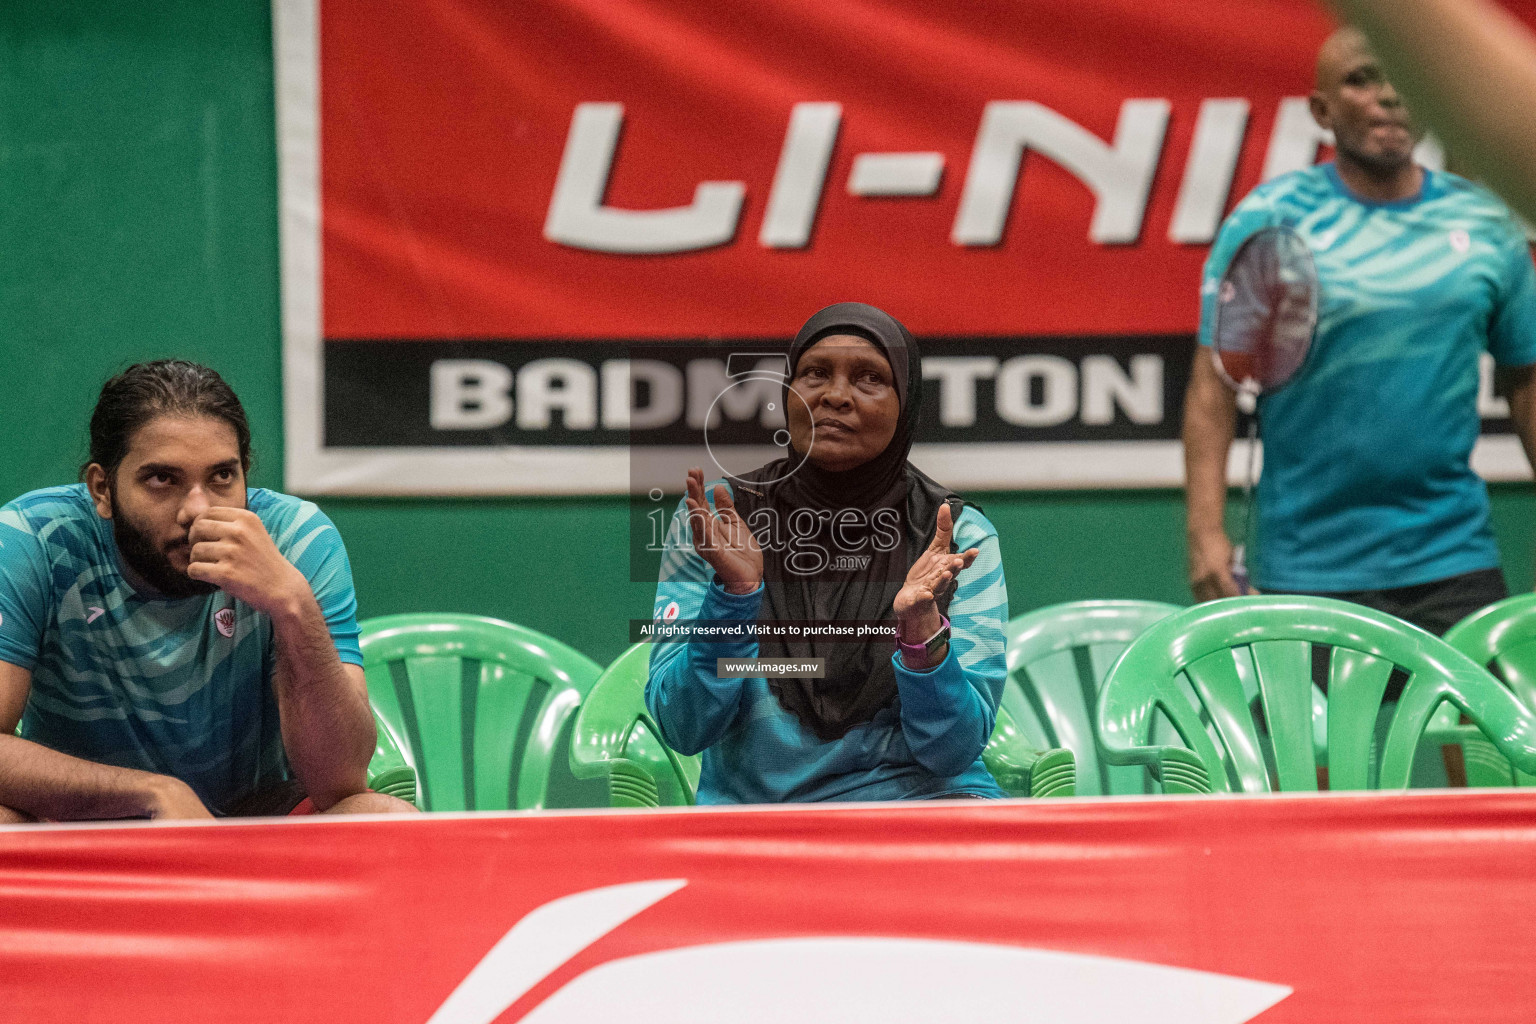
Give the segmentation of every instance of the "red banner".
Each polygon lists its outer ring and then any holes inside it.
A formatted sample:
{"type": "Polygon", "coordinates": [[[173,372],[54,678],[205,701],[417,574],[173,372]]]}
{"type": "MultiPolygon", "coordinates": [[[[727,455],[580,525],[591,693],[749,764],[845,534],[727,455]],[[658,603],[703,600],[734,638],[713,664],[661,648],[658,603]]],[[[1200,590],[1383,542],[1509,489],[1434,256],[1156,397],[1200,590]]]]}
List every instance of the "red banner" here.
{"type": "Polygon", "coordinates": [[[100,827],[15,827],[0,831],[0,988],[7,1019],[34,1021],[246,1021],[489,1024],[493,1021],[776,1022],[1046,1020],[1061,1024],[1144,1022],[1523,1022],[1536,1014],[1536,979],[1526,942],[1536,905],[1527,867],[1536,853],[1536,803],[1526,791],[1454,792],[659,812],[574,813],[100,827]]]}
{"type": "Polygon", "coordinates": [[[1224,212],[1260,180],[1314,162],[1327,141],[1306,110],[1316,50],[1331,26],[1312,0],[1046,0],[990,2],[764,0],[748,7],[691,0],[411,0],[279,0],[277,11],[283,174],[290,485],[300,490],[478,492],[624,490],[626,445],[676,444],[699,377],[678,363],[681,392],[637,390],[628,369],[634,343],[785,341],[814,309],[852,298],[886,307],[927,341],[926,375],[936,381],[918,462],[942,466],[955,487],[1178,483],[1177,418],[1196,321],[1199,266],[1224,212]]]}
{"type": "MultiPolygon", "coordinates": [[[[1236,149],[1238,195],[1258,182],[1281,100],[1308,93],[1313,56],[1330,26],[1315,5],[1302,0],[1254,4],[1081,0],[936,4],[928,0],[858,5],[786,0],[752,6],[670,2],[417,3],[392,16],[370,0],[326,0],[321,5],[325,330],[327,338],[656,338],[782,336],[832,298],[855,297],[898,311],[914,333],[948,335],[1170,333],[1194,330],[1203,246],[1168,239],[1203,104],[1236,96],[1247,104],[1247,129],[1218,140],[1236,149]],[[930,195],[849,195],[859,161],[896,152],[936,155],[942,178],[930,195]],[[802,215],[780,243],[763,239],[787,141],[807,153],[798,181],[822,169],[822,184],[799,187],[802,215]],[[609,167],[587,166],[586,177],[603,177],[600,208],[571,189],[568,224],[556,225],[562,156],[605,140],[618,133],[609,167]],[[733,186],[744,199],[707,217],[704,202],[669,242],[657,225],[617,219],[691,205],[702,182],[733,186]],[[1059,162],[1071,154],[1100,179],[1088,187],[1059,162]],[[1058,158],[1019,160],[1023,147],[1058,158]],[[661,251],[623,253],[648,241],[661,251]]],[[[1208,214],[1194,242],[1207,242],[1215,225],[1208,214]]]]}

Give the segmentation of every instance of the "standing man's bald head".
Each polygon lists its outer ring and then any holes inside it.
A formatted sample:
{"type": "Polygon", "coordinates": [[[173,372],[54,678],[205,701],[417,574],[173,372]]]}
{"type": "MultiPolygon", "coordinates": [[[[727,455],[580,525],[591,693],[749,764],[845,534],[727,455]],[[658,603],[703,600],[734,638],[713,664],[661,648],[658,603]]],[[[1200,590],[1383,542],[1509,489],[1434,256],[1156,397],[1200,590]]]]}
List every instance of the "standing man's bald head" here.
{"type": "Polygon", "coordinates": [[[1341,77],[1340,69],[1355,58],[1364,56],[1374,63],[1375,59],[1368,42],[1363,34],[1355,28],[1346,26],[1335,31],[1324,41],[1317,55],[1314,85],[1315,90],[1325,92],[1336,87],[1341,77]]]}
{"type": "Polygon", "coordinates": [[[1413,123],[1395,88],[1387,81],[1364,35],[1348,26],[1331,34],[1321,47],[1317,58],[1315,88],[1309,98],[1311,112],[1319,125],[1335,134],[1336,167],[1350,187],[1374,200],[1404,198],[1418,193],[1422,173],[1413,160],[1413,149],[1423,134],[1413,123]]]}

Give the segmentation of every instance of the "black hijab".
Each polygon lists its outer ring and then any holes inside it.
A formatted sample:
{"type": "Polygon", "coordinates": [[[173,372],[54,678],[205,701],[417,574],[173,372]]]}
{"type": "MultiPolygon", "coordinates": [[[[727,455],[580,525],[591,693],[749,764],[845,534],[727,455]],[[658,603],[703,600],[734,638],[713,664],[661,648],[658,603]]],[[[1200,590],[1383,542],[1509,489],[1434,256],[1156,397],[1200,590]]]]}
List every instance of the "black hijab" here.
{"type": "MultiPolygon", "coordinates": [[[[889,362],[902,413],[888,447],[870,461],[840,473],[821,469],[793,453],[742,478],[733,489],[739,512],[755,530],[769,517],[785,525],[799,508],[823,512],[815,536],[800,538],[801,550],[817,544],[829,554],[870,555],[859,569],[827,567],[809,574],[789,566],[795,549],[764,543],[764,598],[758,619],[765,622],[895,622],[893,603],[913,562],[933,539],[939,505],[948,501],[957,519],[962,500],[907,462],[917,429],[922,387],[921,358],[915,340],[902,324],[874,306],[846,301],[820,310],[800,329],[789,351],[790,381],[796,376],[801,358],[819,340],[838,333],[862,337],[876,345],[889,362]],[[859,510],[862,525],[841,522],[834,544],[832,517],[845,508],[859,510]],[[882,534],[872,515],[883,508],[887,523],[894,519],[899,538],[893,547],[889,526],[882,534]],[[771,508],[775,515],[754,520],[754,512],[771,508]]],[[[825,658],[825,679],[770,679],[769,685],[782,706],[824,740],[834,740],[896,702],[897,690],[891,658],[896,646],[892,639],[770,638],[760,640],[760,657],[825,658]]],[[[941,612],[947,610],[949,594],[939,598],[941,612]]]]}

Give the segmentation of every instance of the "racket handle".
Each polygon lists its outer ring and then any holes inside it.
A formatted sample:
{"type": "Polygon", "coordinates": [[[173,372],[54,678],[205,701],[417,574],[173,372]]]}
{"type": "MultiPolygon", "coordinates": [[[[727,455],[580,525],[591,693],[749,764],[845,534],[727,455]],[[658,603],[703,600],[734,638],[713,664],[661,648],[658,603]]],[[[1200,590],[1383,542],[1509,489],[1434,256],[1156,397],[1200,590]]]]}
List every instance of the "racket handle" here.
{"type": "Polygon", "coordinates": [[[1231,573],[1240,595],[1250,595],[1254,592],[1246,565],[1245,553],[1245,545],[1234,546],[1231,567],[1231,573]]]}

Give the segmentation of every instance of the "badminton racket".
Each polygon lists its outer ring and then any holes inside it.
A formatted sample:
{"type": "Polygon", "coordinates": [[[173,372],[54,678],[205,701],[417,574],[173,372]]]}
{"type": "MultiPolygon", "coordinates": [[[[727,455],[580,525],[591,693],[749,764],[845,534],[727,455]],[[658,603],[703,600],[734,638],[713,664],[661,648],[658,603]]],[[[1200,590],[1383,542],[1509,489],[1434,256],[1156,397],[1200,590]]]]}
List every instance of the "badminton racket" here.
{"type": "Polygon", "coordinates": [[[1304,363],[1316,332],[1319,287],[1315,264],[1306,241],[1291,228],[1274,226],[1261,229],[1242,242],[1219,282],[1214,319],[1212,357],[1219,376],[1236,392],[1238,408],[1249,417],[1247,466],[1238,539],[1233,548],[1232,574],[1242,594],[1252,590],[1246,564],[1246,548],[1251,534],[1259,420],[1257,414],[1258,397],[1276,391],[1291,381],[1304,363]]]}

